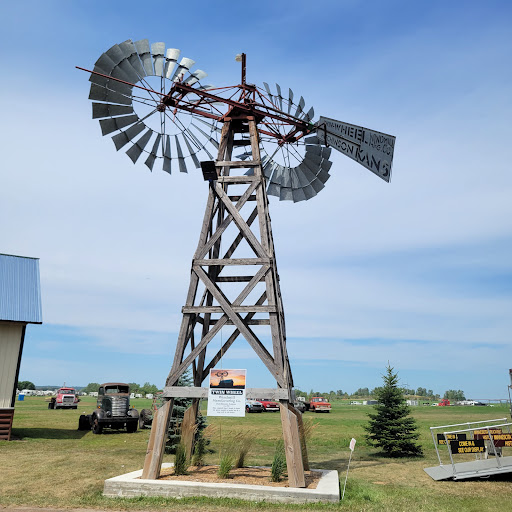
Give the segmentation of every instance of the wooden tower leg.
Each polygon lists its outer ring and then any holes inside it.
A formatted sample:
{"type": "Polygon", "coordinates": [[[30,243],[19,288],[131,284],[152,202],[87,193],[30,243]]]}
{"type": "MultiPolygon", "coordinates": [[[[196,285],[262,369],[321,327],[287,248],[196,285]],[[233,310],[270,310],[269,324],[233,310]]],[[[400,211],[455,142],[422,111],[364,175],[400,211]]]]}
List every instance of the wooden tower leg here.
{"type": "Polygon", "coordinates": [[[165,403],[162,407],[155,412],[153,419],[151,431],[146,454],[142,476],[143,479],[157,479],[160,475],[161,466],[165,447],[169,422],[172,411],[174,401],[171,399],[165,403]]]}
{"type": "Polygon", "coordinates": [[[298,421],[296,416],[290,409],[287,401],[281,401],[280,404],[281,419],[287,466],[289,486],[297,488],[300,487],[306,487],[303,462],[302,449],[298,421]]]}

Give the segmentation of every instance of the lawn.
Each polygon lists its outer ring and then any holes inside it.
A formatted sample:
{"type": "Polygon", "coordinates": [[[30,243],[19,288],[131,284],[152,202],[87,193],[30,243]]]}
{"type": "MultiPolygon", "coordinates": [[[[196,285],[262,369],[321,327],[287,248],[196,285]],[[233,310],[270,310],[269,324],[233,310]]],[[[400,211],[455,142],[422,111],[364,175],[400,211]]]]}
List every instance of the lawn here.
{"type": "MultiPolygon", "coordinates": [[[[352,436],[358,440],[352,460],[345,499],[340,505],[292,506],[247,503],[235,500],[198,498],[178,500],[149,498],[113,500],[102,497],[103,482],[107,478],[142,468],[150,430],[143,430],[133,434],[112,431],[99,435],[76,430],[81,412],[91,412],[96,402],[91,398],[84,398],[78,410],[48,410],[44,397],[26,397],[24,402],[17,402],[13,431],[15,441],[0,443],[0,506],[76,507],[118,510],[186,510],[220,511],[253,508],[275,510],[375,510],[412,511],[419,510],[474,511],[508,509],[512,500],[512,474],[482,480],[455,482],[434,482],[422,469],[438,463],[429,431],[430,426],[509,417],[508,407],[412,407],[421,434],[420,441],[426,456],[420,459],[389,459],[379,456],[376,451],[365,444],[363,427],[369,407],[335,403],[330,414],[305,413],[304,418],[311,418],[316,424],[308,448],[312,467],[338,470],[342,484],[345,477],[349,453],[348,445],[352,436]]],[[[233,434],[249,429],[254,433],[255,443],[248,460],[249,465],[267,465],[271,463],[275,444],[281,436],[280,415],[275,413],[250,414],[243,418],[210,418],[209,422],[213,427],[212,447],[217,451],[207,457],[207,462],[217,464],[221,451],[229,447],[233,434]]],[[[132,400],[137,410],[148,406],[149,400],[132,400]]],[[[163,462],[173,462],[173,456],[166,455],[163,462]]]]}

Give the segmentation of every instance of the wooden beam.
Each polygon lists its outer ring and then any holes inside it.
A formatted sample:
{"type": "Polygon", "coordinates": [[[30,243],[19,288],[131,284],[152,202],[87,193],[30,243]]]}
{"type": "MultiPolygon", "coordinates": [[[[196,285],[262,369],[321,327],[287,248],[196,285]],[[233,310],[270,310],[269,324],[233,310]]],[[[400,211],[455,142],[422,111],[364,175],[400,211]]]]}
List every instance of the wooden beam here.
{"type": "MultiPolygon", "coordinates": [[[[252,280],[254,276],[218,276],[215,280],[215,282],[248,282],[252,280]]],[[[264,277],[260,278],[260,282],[265,281],[264,277]]]]}
{"type": "MultiPolygon", "coordinates": [[[[268,319],[249,319],[249,320],[245,318],[243,320],[246,325],[270,325],[270,320],[268,319]]],[[[226,325],[234,325],[234,324],[231,320],[227,320],[225,324],[226,325]]],[[[211,321],[210,319],[210,324],[214,325],[217,321],[216,319],[212,319],[211,321]]]]}
{"type": "Polygon", "coordinates": [[[245,176],[219,176],[216,183],[238,184],[246,184],[251,183],[255,181],[259,182],[261,180],[257,177],[253,176],[247,176],[243,175],[245,176]]]}
{"type": "Polygon", "coordinates": [[[193,265],[206,266],[224,266],[233,265],[237,266],[242,265],[261,265],[270,264],[270,258],[231,258],[229,259],[197,259],[193,260],[193,265]]]}
{"type": "Polygon", "coordinates": [[[256,161],[252,160],[251,161],[247,160],[243,161],[219,161],[215,162],[216,167],[223,167],[238,168],[253,167],[261,165],[261,160],[256,161]]]}
{"type": "MultiPolygon", "coordinates": [[[[171,386],[165,386],[163,392],[163,398],[189,398],[208,399],[208,387],[171,386]]],[[[249,399],[266,398],[272,400],[286,400],[289,395],[289,390],[282,388],[246,388],[246,397],[249,399]]]]}

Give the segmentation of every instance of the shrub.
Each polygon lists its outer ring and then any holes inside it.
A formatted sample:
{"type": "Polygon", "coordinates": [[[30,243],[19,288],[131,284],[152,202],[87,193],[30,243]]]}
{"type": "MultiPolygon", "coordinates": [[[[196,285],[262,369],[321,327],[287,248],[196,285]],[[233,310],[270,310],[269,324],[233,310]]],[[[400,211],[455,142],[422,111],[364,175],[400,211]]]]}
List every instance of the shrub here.
{"type": "Polygon", "coordinates": [[[283,440],[280,440],[277,444],[271,468],[271,482],[279,482],[285,472],[286,468],[286,458],[283,440]]]}

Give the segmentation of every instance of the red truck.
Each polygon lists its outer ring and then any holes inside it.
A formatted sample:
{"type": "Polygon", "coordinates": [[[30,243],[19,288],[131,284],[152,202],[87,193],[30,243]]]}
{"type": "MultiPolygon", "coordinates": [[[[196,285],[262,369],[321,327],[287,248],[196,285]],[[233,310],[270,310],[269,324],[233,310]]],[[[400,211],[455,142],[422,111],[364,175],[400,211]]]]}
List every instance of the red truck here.
{"type": "Polygon", "coordinates": [[[331,405],[329,401],[325,398],[321,397],[312,397],[310,401],[306,403],[306,410],[313,412],[325,412],[329,413],[331,409],[331,405]]]}
{"type": "Polygon", "coordinates": [[[449,406],[451,405],[449,400],[447,399],[443,399],[436,405],[441,406],[449,406]]]}
{"type": "Polygon", "coordinates": [[[52,397],[49,402],[48,407],[50,409],[69,408],[73,409],[77,409],[79,399],[75,389],[67,387],[61,387],[57,392],[56,397],[52,397]]]}

